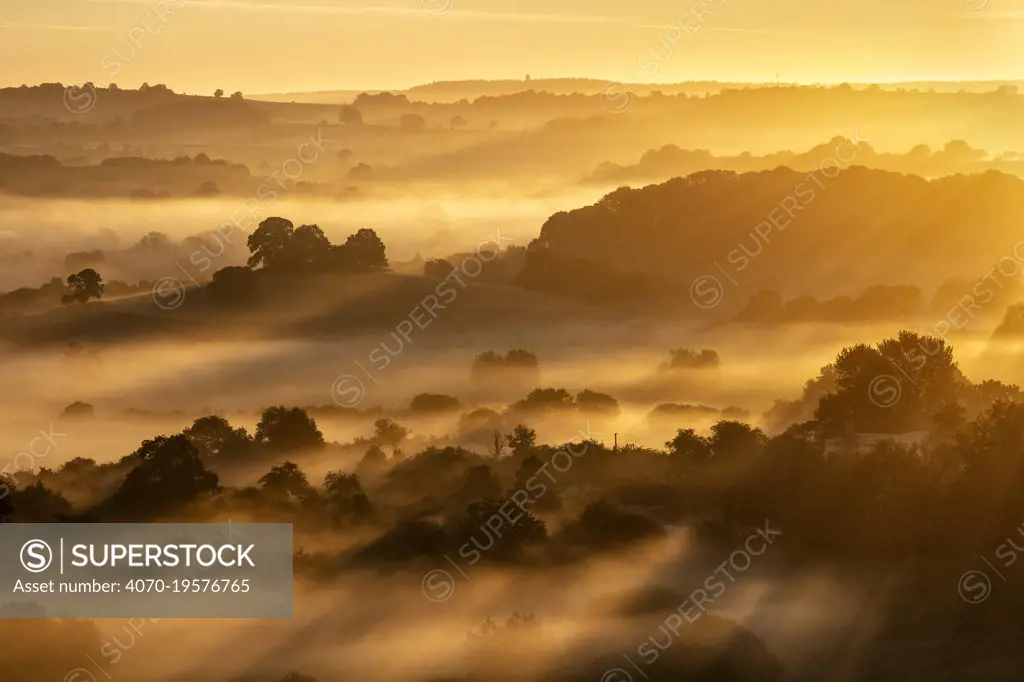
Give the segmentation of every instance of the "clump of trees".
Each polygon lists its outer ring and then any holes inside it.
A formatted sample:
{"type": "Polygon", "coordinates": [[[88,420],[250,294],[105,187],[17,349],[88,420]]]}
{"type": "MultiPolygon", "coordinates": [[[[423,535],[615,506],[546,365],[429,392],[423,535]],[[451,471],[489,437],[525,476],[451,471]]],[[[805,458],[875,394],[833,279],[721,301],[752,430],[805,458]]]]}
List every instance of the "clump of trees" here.
{"type": "Polygon", "coordinates": [[[535,389],[522,399],[509,406],[509,412],[515,414],[535,414],[574,410],[583,412],[609,414],[613,415],[619,412],[618,401],[610,395],[585,389],[574,396],[566,389],[544,388],[535,389]]]}
{"type": "Polygon", "coordinates": [[[307,270],[366,271],[387,269],[386,246],[372,229],[364,228],[349,236],[343,244],[333,245],[317,225],[301,225],[297,227],[289,220],[278,217],[271,217],[262,221],[254,232],[248,237],[247,244],[252,254],[248,261],[249,268],[260,268],[274,272],[307,270]]]}
{"type": "Polygon", "coordinates": [[[87,268],[68,276],[65,281],[70,292],[61,297],[62,304],[77,303],[84,303],[93,298],[98,299],[102,297],[105,288],[101,275],[91,268],[87,268]]]}
{"type": "Polygon", "coordinates": [[[209,285],[210,294],[214,301],[229,304],[238,304],[255,301],[259,296],[258,283],[265,278],[275,279],[284,275],[379,272],[388,268],[385,244],[372,229],[364,228],[351,235],[342,244],[332,244],[318,225],[309,224],[296,226],[289,220],[279,217],[271,217],[262,221],[248,238],[247,245],[251,254],[245,267],[229,266],[215,272],[209,285]]]}

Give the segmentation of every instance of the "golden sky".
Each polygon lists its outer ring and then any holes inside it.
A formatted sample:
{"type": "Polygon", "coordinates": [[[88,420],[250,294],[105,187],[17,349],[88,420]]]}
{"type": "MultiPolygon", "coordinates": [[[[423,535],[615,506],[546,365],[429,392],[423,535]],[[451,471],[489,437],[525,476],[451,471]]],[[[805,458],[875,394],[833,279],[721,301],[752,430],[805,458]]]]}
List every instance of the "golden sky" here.
{"type": "Polygon", "coordinates": [[[668,82],[688,80],[774,81],[811,82],[990,79],[1019,79],[1024,61],[1024,0],[588,0],[0,0],[0,85],[92,81],[136,88],[141,82],[164,83],[178,91],[208,93],[218,88],[249,93],[314,90],[398,88],[436,80],[570,76],[585,76],[627,82],[668,82]]]}

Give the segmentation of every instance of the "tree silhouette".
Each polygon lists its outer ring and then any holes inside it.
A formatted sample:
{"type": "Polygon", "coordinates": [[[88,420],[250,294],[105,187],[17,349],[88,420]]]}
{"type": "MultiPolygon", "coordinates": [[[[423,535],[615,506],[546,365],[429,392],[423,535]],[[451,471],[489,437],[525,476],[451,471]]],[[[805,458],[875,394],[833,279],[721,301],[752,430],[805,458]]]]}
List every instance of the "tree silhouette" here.
{"type": "Polygon", "coordinates": [[[468,125],[466,119],[459,115],[456,115],[451,118],[450,123],[450,127],[454,130],[468,125]]]}
{"type": "Polygon", "coordinates": [[[291,243],[289,247],[290,261],[303,265],[324,265],[330,260],[332,246],[322,230],[316,225],[302,225],[295,229],[291,237],[291,243]]]}
{"type": "Polygon", "coordinates": [[[584,412],[589,412],[611,414],[617,414],[619,411],[619,405],[617,400],[610,395],[586,389],[577,394],[575,401],[577,409],[584,412]]]}
{"type": "Polygon", "coordinates": [[[217,474],[206,470],[197,449],[185,435],[180,434],[169,437],[159,437],[151,441],[145,441],[139,451],[141,460],[127,475],[114,496],[114,502],[121,509],[143,517],[153,517],[177,508],[219,489],[217,474]]]}
{"type": "Polygon", "coordinates": [[[676,436],[664,444],[673,457],[677,457],[686,462],[698,463],[708,460],[712,455],[711,444],[708,439],[696,433],[695,429],[678,430],[676,436]]]}
{"type": "Polygon", "coordinates": [[[375,231],[369,228],[363,228],[349,236],[343,244],[332,247],[332,260],[340,270],[382,270],[388,267],[385,244],[378,236],[375,231]]]}
{"type": "Polygon", "coordinates": [[[363,122],[362,114],[356,107],[349,105],[344,105],[339,112],[339,122],[348,125],[361,125],[363,122]]]}
{"type": "Polygon", "coordinates": [[[62,296],[62,303],[85,303],[91,298],[101,299],[105,287],[101,275],[89,267],[66,277],[66,282],[72,293],[62,296]]]}
{"type": "Polygon", "coordinates": [[[251,448],[252,440],[244,427],[233,428],[229,422],[221,416],[209,415],[195,420],[192,425],[183,432],[197,448],[201,456],[205,458],[232,460],[240,459],[246,456],[251,448]]]}
{"type": "Polygon", "coordinates": [[[546,388],[532,390],[526,397],[512,404],[509,408],[512,412],[530,413],[543,412],[551,412],[572,409],[574,405],[573,396],[565,389],[546,388]]]}
{"type": "Polygon", "coordinates": [[[761,454],[767,439],[761,430],[738,421],[730,420],[724,420],[718,422],[711,427],[711,436],[709,440],[712,451],[717,458],[722,456],[729,457],[753,458],[761,454]]]}
{"type": "Polygon", "coordinates": [[[1013,303],[1006,308],[1003,321],[998,326],[993,333],[993,338],[1018,338],[1024,335],[1024,304],[1020,303],[1013,303]]]}
{"type": "Polygon", "coordinates": [[[248,267],[253,268],[262,267],[266,269],[285,267],[290,264],[292,253],[291,249],[292,239],[295,229],[292,221],[279,217],[269,217],[262,221],[257,228],[247,239],[247,246],[252,254],[248,260],[248,267]]]}
{"type": "Polygon", "coordinates": [[[138,448],[125,458],[133,463],[144,461],[153,457],[159,449],[169,441],[169,437],[163,435],[159,435],[152,439],[144,439],[138,448]]]}
{"type": "Polygon", "coordinates": [[[924,336],[902,330],[897,337],[883,340],[874,347],[863,344],[843,348],[833,364],[835,376],[835,389],[820,399],[814,414],[826,436],[839,436],[857,432],[878,433],[898,433],[926,429],[932,421],[932,417],[948,401],[957,399],[966,381],[952,357],[952,350],[942,338],[924,336]]]}
{"type": "Polygon", "coordinates": [[[439,394],[421,393],[413,397],[409,409],[413,412],[448,412],[458,410],[461,406],[460,401],[453,396],[439,394]]]}
{"type": "Polygon", "coordinates": [[[286,408],[281,405],[265,409],[257,426],[255,441],[272,453],[284,453],[302,450],[321,450],[325,445],[323,434],[317,427],[315,420],[300,408],[286,408]]]}
{"type": "Polygon", "coordinates": [[[377,444],[373,444],[367,450],[363,457],[359,462],[356,469],[358,476],[371,480],[375,479],[384,474],[388,468],[387,458],[383,450],[377,444]]]}
{"type": "Polygon", "coordinates": [[[564,526],[561,533],[563,539],[570,543],[601,551],[620,548],[636,542],[664,536],[665,530],[659,523],[645,516],[629,512],[625,512],[612,503],[602,499],[588,504],[578,518],[564,526]]]}
{"type": "Polygon", "coordinates": [[[547,529],[545,523],[529,512],[522,509],[514,501],[499,498],[478,500],[469,504],[456,529],[455,536],[478,550],[483,558],[493,561],[512,561],[518,559],[528,547],[542,544],[547,538],[547,529]],[[502,518],[510,523],[503,523],[499,531],[492,532],[486,524],[494,518],[502,518]]]}
{"type": "Polygon", "coordinates": [[[256,273],[248,267],[238,266],[230,266],[215,272],[211,281],[208,286],[211,297],[217,302],[223,304],[238,304],[254,300],[256,296],[255,286],[257,278],[256,273]]]}
{"type": "Polygon", "coordinates": [[[209,197],[218,196],[223,193],[215,182],[207,180],[201,183],[193,192],[193,196],[200,197],[209,197]]]}
{"type": "Polygon", "coordinates": [[[248,239],[247,244],[251,254],[247,264],[251,268],[261,268],[270,272],[311,272],[319,270],[333,269],[342,272],[377,270],[387,268],[386,248],[383,242],[372,229],[364,228],[349,236],[342,245],[332,245],[320,228],[314,224],[301,225],[297,229],[290,220],[279,217],[271,217],[262,221],[248,239]]]}
{"type": "Polygon", "coordinates": [[[493,432],[493,438],[488,453],[493,459],[498,459],[503,455],[504,443],[500,432],[496,428],[493,432]]]}
{"type": "Polygon", "coordinates": [[[373,509],[363,489],[358,475],[332,471],[325,475],[324,484],[327,505],[336,520],[346,523],[360,523],[371,519],[373,515],[373,509]]]}
{"type": "Polygon", "coordinates": [[[280,465],[271,467],[270,471],[259,479],[259,484],[263,492],[273,499],[283,501],[293,497],[299,500],[304,500],[314,491],[309,483],[306,475],[297,464],[287,461],[280,465]]]}
{"type": "Polygon", "coordinates": [[[393,453],[397,451],[399,445],[410,433],[409,429],[398,424],[391,419],[383,418],[375,421],[374,426],[374,434],[373,438],[375,442],[381,445],[389,445],[392,449],[393,453]]]}
{"type": "Polygon", "coordinates": [[[421,131],[425,128],[426,122],[424,118],[418,114],[406,113],[401,116],[399,120],[401,129],[408,132],[417,132],[421,131]]]}
{"type": "Polygon", "coordinates": [[[222,98],[224,94],[224,90],[219,88],[215,90],[214,95],[215,98],[222,98]]]}
{"type": "Polygon", "coordinates": [[[505,439],[515,455],[522,455],[530,452],[534,447],[536,443],[536,431],[523,424],[518,424],[513,428],[512,433],[505,436],[505,439]]]}

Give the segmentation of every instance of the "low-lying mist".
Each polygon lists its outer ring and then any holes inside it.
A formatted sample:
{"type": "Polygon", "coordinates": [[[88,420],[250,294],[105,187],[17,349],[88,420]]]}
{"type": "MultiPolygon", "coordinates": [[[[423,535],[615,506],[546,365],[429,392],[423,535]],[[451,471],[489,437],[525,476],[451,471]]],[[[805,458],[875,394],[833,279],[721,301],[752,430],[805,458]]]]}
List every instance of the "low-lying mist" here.
{"type": "MultiPolygon", "coordinates": [[[[545,442],[564,442],[589,429],[600,442],[662,447],[683,420],[702,431],[723,418],[736,418],[772,430],[764,415],[778,399],[798,399],[805,383],[834,358],[839,348],[895,333],[893,325],[850,325],[804,324],[779,327],[705,326],[689,323],[638,323],[612,330],[585,321],[535,328],[527,325],[515,330],[447,329],[441,317],[436,325],[413,333],[408,342],[388,331],[317,341],[254,339],[244,342],[207,340],[170,343],[85,344],[86,353],[70,354],[62,347],[21,351],[0,367],[0,384],[14,388],[0,395],[6,426],[0,433],[0,450],[15,458],[39,432],[52,428],[63,434],[44,465],[52,468],[74,457],[89,457],[103,463],[117,460],[157,433],[174,433],[204,414],[221,414],[252,432],[263,408],[277,404],[320,408],[319,422],[327,440],[345,443],[369,435],[379,414],[397,415],[419,444],[460,443],[482,450],[490,436],[489,418],[466,422],[467,415],[480,407],[493,411],[504,429],[526,421],[545,442]],[[470,371],[475,357],[488,349],[526,348],[539,358],[540,374],[528,382],[478,382],[470,371]],[[514,408],[534,388],[566,389],[571,396],[587,390],[613,397],[617,406],[573,409],[514,408]],[[670,368],[670,350],[674,348],[713,348],[721,362],[709,368],[670,368]],[[412,408],[411,401],[420,394],[453,396],[455,404],[436,411],[412,408]],[[92,419],[58,418],[70,404],[84,402],[94,409],[92,419]]],[[[1016,341],[993,341],[987,331],[951,336],[961,370],[974,382],[992,378],[1024,383],[1024,358],[1016,341]]]]}
{"type": "MultiPolygon", "coordinates": [[[[198,279],[208,279],[215,269],[244,263],[246,235],[267,215],[287,215],[297,224],[318,224],[332,240],[371,225],[388,243],[389,257],[396,262],[474,251],[483,242],[496,240],[498,233],[506,243],[525,245],[535,236],[539,225],[552,213],[594,201],[602,196],[599,189],[577,189],[527,196],[496,187],[493,192],[463,193],[457,189],[430,193],[413,188],[400,195],[339,200],[288,198],[259,205],[256,221],[246,209],[246,198],[163,200],[47,200],[0,197],[0,260],[5,266],[0,274],[0,291],[39,285],[54,277],[64,277],[71,272],[63,262],[68,253],[127,249],[151,232],[164,233],[175,243],[191,236],[211,236],[219,227],[227,233],[228,245],[242,246],[214,260],[214,267],[203,273],[188,259],[192,250],[186,249],[179,264],[198,279]],[[234,217],[244,229],[226,227],[234,217]]],[[[176,268],[169,272],[163,260],[154,256],[148,269],[141,263],[130,272],[139,279],[156,280],[166,275],[188,278],[176,268]]]]}
{"type": "MultiPolygon", "coordinates": [[[[291,670],[335,680],[372,673],[375,680],[409,682],[469,675],[501,675],[507,679],[543,679],[557,673],[617,667],[611,653],[643,669],[652,664],[650,652],[691,646],[719,628],[722,615],[736,624],[716,635],[738,643],[750,632],[768,648],[760,654],[766,662],[777,656],[788,670],[821,661],[841,642],[847,621],[858,618],[867,627],[886,607],[880,587],[893,577],[851,580],[836,568],[786,575],[779,557],[768,547],[715,604],[716,615],[697,616],[695,631],[672,635],[679,627],[670,619],[693,588],[704,583],[724,557],[699,548],[688,529],[677,529],[664,539],[578,565],[547,568],[498,568],[486,565],[423,564],[388,576],[355,572],[328,583],[300,580],[296,586],[295,617],[282,621],[111,619],[95,621],[100,633],[98,646],[67,642],[90,674],[173,682],[188,679],[279,679],[291,670]],[[527,615],[525,623],[512,614],[527,615]]],[[[299,540],[295,549],[315,553],[316,542],[299,540]]]]}

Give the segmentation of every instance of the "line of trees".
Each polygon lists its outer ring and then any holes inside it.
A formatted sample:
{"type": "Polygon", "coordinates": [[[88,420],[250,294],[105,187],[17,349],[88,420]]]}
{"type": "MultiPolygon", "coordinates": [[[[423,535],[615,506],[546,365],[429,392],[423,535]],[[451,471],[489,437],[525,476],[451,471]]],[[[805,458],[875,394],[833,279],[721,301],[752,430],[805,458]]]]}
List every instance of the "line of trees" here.
{"type": "Polygon", "coordinates": [[[315,224],[295,226],[291,221],[280,217],[271,217],[262,221],[246,242],[251,254],[247,266],[276,272],[315,269],[362,271],[382,270],[387,268],[386,247],[373,229],[363,228],[348,237],[344,243],[337,245],[332,244],[321,229],[315,224]]]}

